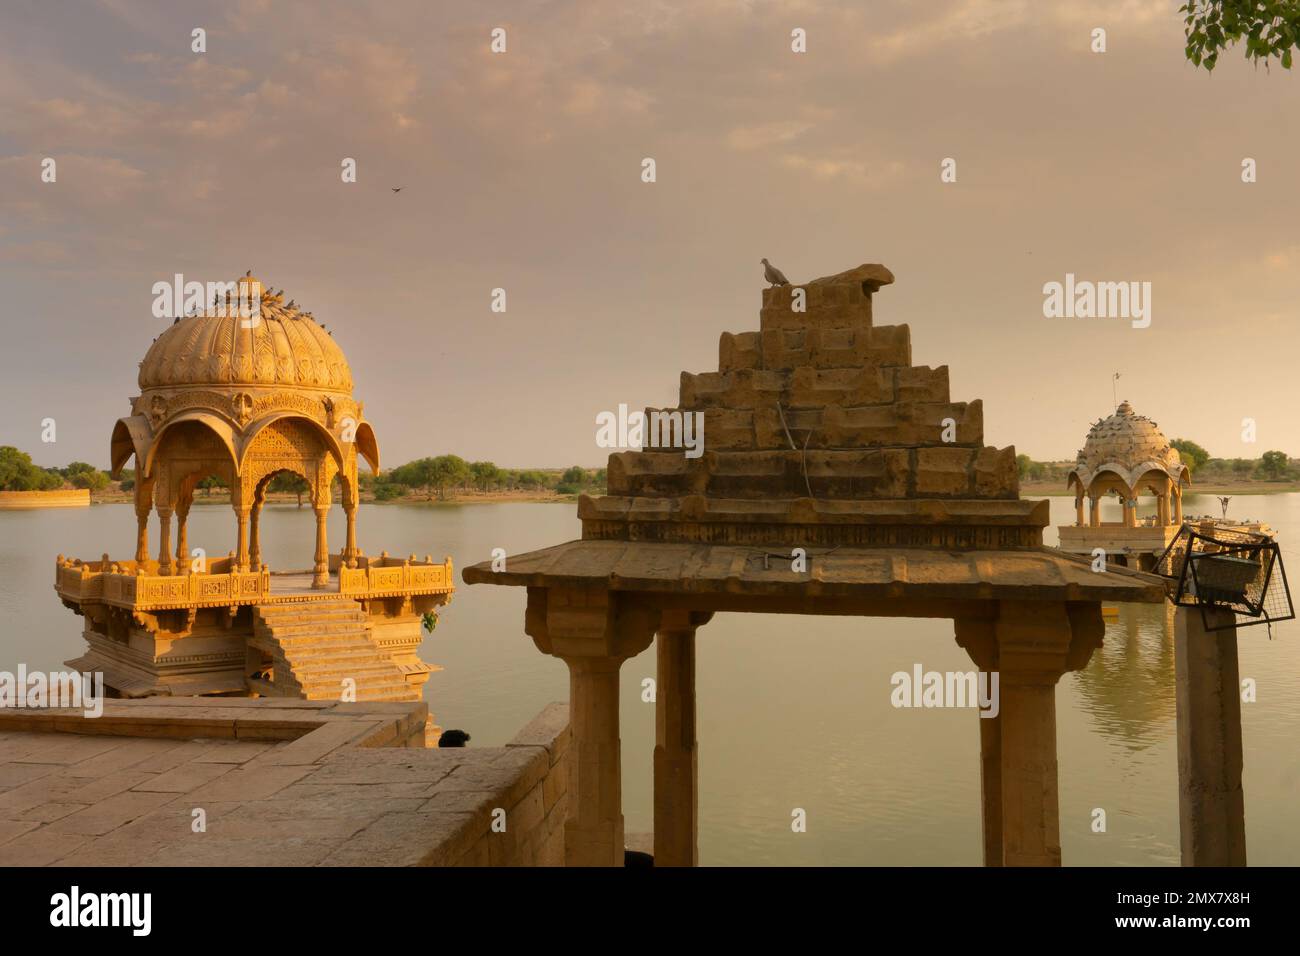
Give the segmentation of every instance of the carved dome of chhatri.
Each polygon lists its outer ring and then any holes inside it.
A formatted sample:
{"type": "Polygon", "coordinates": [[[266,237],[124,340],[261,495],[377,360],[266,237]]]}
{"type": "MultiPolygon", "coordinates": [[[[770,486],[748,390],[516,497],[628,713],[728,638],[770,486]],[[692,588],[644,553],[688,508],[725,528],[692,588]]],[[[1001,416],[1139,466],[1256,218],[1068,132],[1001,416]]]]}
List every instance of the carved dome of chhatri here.
{"type": "MultiPolygon", "coordinates": [[[[222,389],[252,387],[294,388],[351,395],[353,379],[346,358],[327,330],[292,301],[286,303],[283,294],[263,286],[258,319],[241,317],[234,310],[228,315],[203,314],[181,317],[155,340],[140,365],[138,384],[143,391],[197,387],[222,389]]],[[[258,279],[248,276],[238,281],[261,285],[258,279]]]]}
{"type": "Polygon", "coordinates": [[[1102,471],[1117,474],[1133,488],[1144,474],[1154,471],[1166,473],[1176,482],[1186,478],[1187,469],[1179,454],[1153,420],[1136,414],[1128,401],[1121,403],[1113,414],[1095,423],[1090,430],[1083,448],[1079,450],[1073,475],[1086,487],[1102,471]]]}
{"type": "Polygon", "coordinates": [[[131,399],[132,415],[117,421],[112,441],[112,466],[114,475],[134,454],[149,474],[163,435],[174,424],[200,422],[223,443],[240,468],[255,436],[273,422],[293,416],[309,420],[329,435],[328,441],[342,464],[344,444],[353,443],[374,469],[378,468],[378,451],[372,430],[364,418],[364,405],[354,399],[352,374],[345,355],[326,328],[292,301],[248,273],[228,287],[253,289],[261,299],[257,316],[240,316],[236,291],[226,302],[207,303],[203,313],[179,317],[153,341],[139,367],[140,394],[131,399]]]}

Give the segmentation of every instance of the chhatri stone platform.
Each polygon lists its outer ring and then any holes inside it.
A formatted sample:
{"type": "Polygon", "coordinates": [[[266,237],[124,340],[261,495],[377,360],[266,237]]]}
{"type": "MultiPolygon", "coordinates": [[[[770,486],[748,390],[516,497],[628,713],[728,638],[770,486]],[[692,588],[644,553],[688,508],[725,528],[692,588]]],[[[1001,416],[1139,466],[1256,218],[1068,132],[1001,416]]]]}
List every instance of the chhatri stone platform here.
{"type": "Polygon", "coordinates": [[[682,373],[678,408],[646,410],[659,424],[660,446],[610,455],[607,496],[579,499],[583,539],[464,569],[464,581],[527,587],[526,631],[540,650],[563,659],[569,667],[574,746],[565,852],[568,865],[621,865],[623,846],[618,672],[623,661],[656,643],[657,659],[654,831],[656,866],[697,863],[698,799],[695,675],[695,631],[718,611],[951,617],[957,641],[981,669],[1001,673],[1000,716],[979,720],[986,864],[1059,865],[1054,687],[1063,673],[1083,667],[1104,636],[1101,601],[1163,602],[1162,580],[1120,568],[1094,573],[1086,561],[1042,545],[1048,503],[1020,500],[1014,448],[985,447],[982,403],[951,401],[947,367],[913,366],[909,327],[874,325],[873,295],[894,278],[884,266],[870,264],[807,283],[763,289],[759,331],[722,334],[718,372],[682,373]],[[663,439],[663,431],[693,412],[703,414],[704,453],[692,459],[663,439]]]}

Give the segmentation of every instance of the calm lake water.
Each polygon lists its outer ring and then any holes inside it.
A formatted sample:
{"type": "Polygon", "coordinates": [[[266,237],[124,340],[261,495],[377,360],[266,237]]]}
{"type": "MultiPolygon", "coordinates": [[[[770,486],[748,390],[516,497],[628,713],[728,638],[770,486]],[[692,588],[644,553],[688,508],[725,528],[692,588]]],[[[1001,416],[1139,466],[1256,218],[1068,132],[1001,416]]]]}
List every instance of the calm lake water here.
{"type": "MultiPolygon", "coordinates": [[[[726,614],[716,616],[698,637],[701,835],[702,864],[980,865],[978,720],[973,710],[893,709],[890,678],[895,671],[973,669],[947,621],[726,614]],[[791,810],[807,811],[807,833],[791,833],[791,810]]],[[[1173,645],[1161,607],[1125,606],[1086,671],[1064,677],[1057,693],[1063,857],[1068,865],[1178,864],[1178,838],[1173,645]],[[1108,833],[1091,833],[1092,808],[1107,810],[1108,833]]],[[[459,570],[501,547],[514,554],[577,538],[581,530],[573,504],[510,503],[459,505],[362,505],[358,542],[369,553],[452,555],[459,589],[420,654],[446,668],[427,683],[426,698],[440,725],[470,731],[474,745],[501,745],[550,701],[568,699],[565,665],[538,652],[523,631],[524,590],[459,584],[459,570]]],[[[86,509],[0,512],[0,669],[55,668],[81,652],[80,619],[61,606],[52,589],[55,554],[128,557],[133,549],[135,519],[130,505],[99,505],[86,509]]],[[[1258,702],[1243,705],[1248,852],[1251,865],[1300,864],[1300,626],[1288,623],[1240,630],[1241,675],[1258,680],[1258,702]]],[[[628,833],[650,830],[654,707],[640,700],[641,679],[654,676],[653,647],[623,667],[624,806],[628,833]]],[[[263,554],[274,569],[308,568],[315,534],[311,510],[268,504],[263,519],[263,554]]],[[[1234,497],[1232,515],[1264,519],[1278,531],[1293,579],[1300,582],[1300,494],[1234,497]]],[[[233,544],[233,516],[227,505],[196,505],[190,516],[190,545],[223,555],[233,544]]],[[[1072,498],[1051,498],[1053,524],[1073,522],[1072,498]]],[[[1188,495],[1187,514],[1219,510],[1213,497],[1188,495]]],[[[330,523],[332,552],[342,547],[343,514],[337,507],[330,523]]]]}

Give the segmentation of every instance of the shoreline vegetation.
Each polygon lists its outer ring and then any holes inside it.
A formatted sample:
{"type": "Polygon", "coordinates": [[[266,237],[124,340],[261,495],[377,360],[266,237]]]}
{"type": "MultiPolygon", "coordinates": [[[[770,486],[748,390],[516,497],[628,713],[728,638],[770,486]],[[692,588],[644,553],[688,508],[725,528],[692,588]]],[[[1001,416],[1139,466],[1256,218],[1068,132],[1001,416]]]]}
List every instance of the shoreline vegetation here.
{"type": "MultiPolygon", "coordinates": [[[[375,475],[360,475],[360,501],[447,504],[574,501],[579,494],[599,495],[606,492],[606,470],[575,466],[565,469],[506,469],[487,461],[469,462],[453,454],[418,459],[375,475]]],[[[1300,463],[1277,451],[1267,451],[1258,459],[1215,459],[1193,442],[1177,439],[1173,443],[1193,473],[1189,494],[1244,495],[1300,492],[1300,463]]],[[[30,455],[10,446],[0,446],[0,491],[31,491],[88,490],[91,503],[125,503],[134,501],[134,472],[125,468],[121,480],[113,481],[108,473],[85,462],[73,462],[63,468],[43,468],[32,463],[30,455]]],[[[1066,482],[1074,461],[1039,462],[1021,454],[1017,459],[1022,497],[1072,496],[1066,482]]],[[[284,471],[271,479],[265,500],[309,506],[309,488],[304,478],[284,471]]],[[[229,504],[230,494],[221,479],[211,475],[198,484],[193,503],[229,504]]],[[[333,499],[341,500],[340,487],[336,479],[333,499]]]]}
{"type": "MultiPolygon", "coordinates": [[[[556,502],[575,500],[580,493],[604,494],[607,470],[572,466],[566,469],[506,469],[487,461],[469,462],[453,454],[418,459],[375,475],[360,474],[358,494],[362,502],[485,503],[496,501],[556,502]]],[[[0,491],[56,493],[78,490],[89,492],[91,503],[126,503],[134,501],[134,471],[124,468],[120,480],[113,480],[107,472],[85,462],[74,462],[63,468],[44,468],[33,463],[29,454],[11,446],[0,446],[0,491]]],[[[285,470],[271,477],[265,489],[267,502],[310,505],[310,487],[304,477],[285,470]]],[[[212,474],[197,483],[193,504],[230,504],[230,491],[219,477],[212,474]]],[[[334,501],[341,501],[342,487],[336,477],[332,490],[334,501]]]]}

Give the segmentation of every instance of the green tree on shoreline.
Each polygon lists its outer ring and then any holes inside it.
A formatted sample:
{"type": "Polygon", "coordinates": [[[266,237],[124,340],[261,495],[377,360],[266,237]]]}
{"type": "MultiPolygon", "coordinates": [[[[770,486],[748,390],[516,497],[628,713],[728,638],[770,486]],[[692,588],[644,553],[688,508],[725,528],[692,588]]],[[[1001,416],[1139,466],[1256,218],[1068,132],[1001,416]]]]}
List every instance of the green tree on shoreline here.
{"type": "Polygon", "coordinates": [[[12,446],[0,446],[0,490],[15,491],[34,491],[59,489],[63,484],[63,476],[35,465],[28,454],[12,446]]]}

